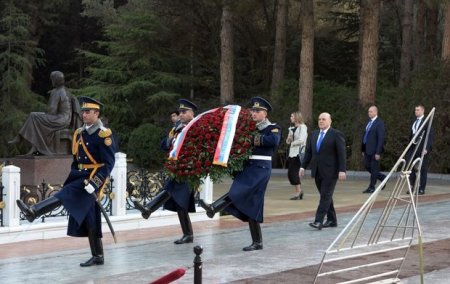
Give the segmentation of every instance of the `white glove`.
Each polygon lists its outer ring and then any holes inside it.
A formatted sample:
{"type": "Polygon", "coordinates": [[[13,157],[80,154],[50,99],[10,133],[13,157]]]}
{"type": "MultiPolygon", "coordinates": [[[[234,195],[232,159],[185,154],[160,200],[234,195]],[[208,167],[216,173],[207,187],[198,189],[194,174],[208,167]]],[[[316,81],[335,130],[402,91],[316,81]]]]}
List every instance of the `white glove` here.
{"type": "Polygon", "coordinates": [[[90,184],[86,185],[84,189],[90,194],[92,194],[95,190],[95,188],[89,183],[90,184]]]}

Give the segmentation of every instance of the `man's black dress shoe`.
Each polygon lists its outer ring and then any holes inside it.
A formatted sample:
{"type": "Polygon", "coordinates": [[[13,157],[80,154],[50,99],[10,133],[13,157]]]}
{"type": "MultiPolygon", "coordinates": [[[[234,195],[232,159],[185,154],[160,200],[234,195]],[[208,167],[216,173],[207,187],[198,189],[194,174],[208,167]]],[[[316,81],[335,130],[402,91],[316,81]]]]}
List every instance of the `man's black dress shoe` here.
{"type": "Polygon", "coordinates": [[[418,195],[424,195],[425,193],[425,191],[423,190],[419,190],[418,195]]]}
{"type": "Polygon", "coordinates": [[[332,227],[337,227],[337,222],[327,221],[322,225],[323,228],[332,227]]]}
{"type": "Polygon", "coordinates": [[[319,222],[312,222],[314,223],[309,223],[309,227],[310,226],[319,230],[322,230],[323,224],[319,222]]]}
{"type": "Polygon", "coordinates": [[[369,187],[367,189],[362,192],[365,193],[373,193],[375,190],[375,188],[369,187]]]}

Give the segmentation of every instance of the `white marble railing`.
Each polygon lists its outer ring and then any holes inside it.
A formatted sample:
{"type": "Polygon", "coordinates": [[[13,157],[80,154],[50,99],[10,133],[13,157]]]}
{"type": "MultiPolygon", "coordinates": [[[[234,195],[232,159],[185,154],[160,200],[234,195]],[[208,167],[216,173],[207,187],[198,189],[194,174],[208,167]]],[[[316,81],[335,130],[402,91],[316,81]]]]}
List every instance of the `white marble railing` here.
{"type": "MultiPolygon", "coordinates": [[[[123,230],[140,228],[169,225],[177,223],[177,214],[174,212],[160,212],[156,214],[152,214],[152,222],[150,225],[148,220],[141,219],[140,213],[134,210],[126,210],[127,163],[126,160],[126,154],[118,152],[116,156],[115,166],[111,174],[114,181],[114,186],[112,190],[114,198],[111,200],[112,204],[112,215],[110,218],[118,229],[123,230]],[[157,221],[158,216],[161,220],[157,221]],[[171,220],[172,216],[174,220],[171,220]]],[[[3,199],[5,206],[3,209],[3,228],[0,228],[0,243],[2,243],[1,238],[1,234],[5,232],[13,232],[22,231],[21,227],[29,226],[27,221],[20,221],[20,213],[15,201],[20,198],[20,189],[21,171],[19,167],[11,165],[2,168],[3,199]]],[[[199,197],[208,202],[212,202],[213,190],[213,184],[209,178],[204,181],[199,197]]],[[[192,217],[192,222],[199,221],[208,220],[202,208],[197,207],[198,214],[192,217]]],[[[51,226],[50,224],[35,224],[37,221],[33,223],[33,228],[45,228],[51,226]]],[[[65,226],[67,220],[62,220],[63,225],[65,226]]],[[[34,237],[32,239],[47,237],[34,237]]]]}

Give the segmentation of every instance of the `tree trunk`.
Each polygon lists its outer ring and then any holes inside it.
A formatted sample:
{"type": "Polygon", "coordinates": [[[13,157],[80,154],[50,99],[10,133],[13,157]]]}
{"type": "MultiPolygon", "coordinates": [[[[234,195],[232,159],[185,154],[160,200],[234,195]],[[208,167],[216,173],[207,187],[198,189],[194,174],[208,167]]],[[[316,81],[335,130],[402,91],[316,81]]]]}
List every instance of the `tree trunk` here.
{"type": "Polygon", "coordinates": [[[359,99],[362,106],[367,106],[370,104],[374,104],[375,100],[377,79],[378,49],[379,23],[380,5],[380,0],[366,0],[361,2],[361,15],[365,15],[360,20],[362,35],[360,35],[360,64],[358,88],[359,99]]]}
{"type": "Polygon", "coordinates": [[[415,46],[414,51],[415,53],[413,61],[414,66],[414,70],[417,71],[421,69],[423,65],[424,61],[423,57],[425,52],[425,24],[426,6],[424,0],[418,0],[417,4],[416,13],[416,27],[414,44],[415,46]]]}
{"type": "Polygon", "coordinates": [[[194,100],[194,84],[193,82],[195,77],[194,70],[194,48],[193,39],[191,39],[190,46],[190,96],[189,96],[191,100],[194,100]]]}
{"type": "Polygon", "coordinates": [[[287,19],[287,11],[288,9],[287,0],[279,0],[277,6],[276,29],[275,41],[274,60],[272,76],[271,89],[272,92],[276,91],[284,78],[285,67],[286,47],[286,41],[287,19]]]}
{"type": "Polygon", "coordinates": [[[402,88],[409,84],[412,56],[412,37],[413,5],[413,0],[404,0],[402,22],[402,32],[401,55],[400,66],[399,87],[402,88]]]}
{"type": "Polygon", "coordinates": [[[234,102],[234,62],[233,41],[233,37],[232,14],[229,5],[225,3],[222,10],[221,28],[221,32],[220,36],[221,40],[221,51],[220,74],[221,78],[220,89],[220,100],[221,104],[225,105],[234,102]]]}
{"type": "Polygon", "coordinates": [[[314,61],[314,5],[313,0],[301,0],[302,26],[301,42],[300,63],[299,70],[300,68],[299,83],[299,108],[302,113],[304,119],[306,123],[312,122],[313,89],[314,61]]]}
{"type": "Polygon", "coordinates": [[[437,38],[438,16],[438,9],[434,7],[427,8],[426,34],[426,60],[430,61],[436,58],[437,54],[437,38]]]}
{"type": "Polygon", "coordinates": [[[442,51],[441,56],[442,60],[450,60],[450,3],[447,3],[445,7],[443,9],[444,21],[443,32],[442,47],[442,51]]]}

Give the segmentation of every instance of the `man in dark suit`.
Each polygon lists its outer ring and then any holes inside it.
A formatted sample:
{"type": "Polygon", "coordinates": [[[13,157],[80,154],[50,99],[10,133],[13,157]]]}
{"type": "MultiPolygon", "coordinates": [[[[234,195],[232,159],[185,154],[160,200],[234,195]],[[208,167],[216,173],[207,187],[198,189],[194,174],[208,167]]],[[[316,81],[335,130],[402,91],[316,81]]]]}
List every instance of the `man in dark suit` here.
{"type": "MultiPolygon", "coordinates": [[[[407,161],[421,157],[423,151],[424,151],[424,155],[420,172],[420,181],[418,194],[421,195],[425,194],[425,189],[427,181],[427,175],[429,156],[432,149],[433,136],[433,132],[431,130],[424,150],[424,147],[428,125],[425,124],[416,140],[421,139],[419,144],[416,150],[414,146],[408,151],[407,156],[407,161]]],[[[416,119],[413,123],[410,132],[409,140],[411,140],[423,124],[425,119],[424,115],[425,109],[423,105],[417,105],[415,108],[415,113],[416,119]]],[[[414,186],[416,179],[416,170],[412,170],[410,177],[410,182],[412,187],[414,186]]]]}
{"type": "Polygon", "coordinates": [[[377,180],[383,181],[386,176],[380,172],[380,164],[381,156],[384,151],[385,134],[385,130],[384,123],[378,116],[378,110],[376,106],[371,106],[368,110],[369,121],[367,123],[362,137],[361,150],[362,154],[364,158],[364,165],[367,171],[371,174],[369,186],[363,193],[372,193],[375,191],[375,187],[377,180]]]}
{"type": "Polygon", "coordinates": [[[305,156],[299,172],[300,177],[304,175],[304,170],[311,162],[311,176],[315,178],[315,182],[320,195],[320,201],[316,213],[314,222],[309,225],[320,230],[324,227],[337,227],[337,219],[333,201],[333,195],[336,183],[338,179],[342,181],[346,179],[346,162],[345,139],[343,134],[338,130],[331,128],[331,115],[328,113],[323,113],[319,115],[318,122],[319,130],[313,131],[307,142],[305,156]],[[324,223],[325,216],[327,217],[327,221],[324,223]]]}

